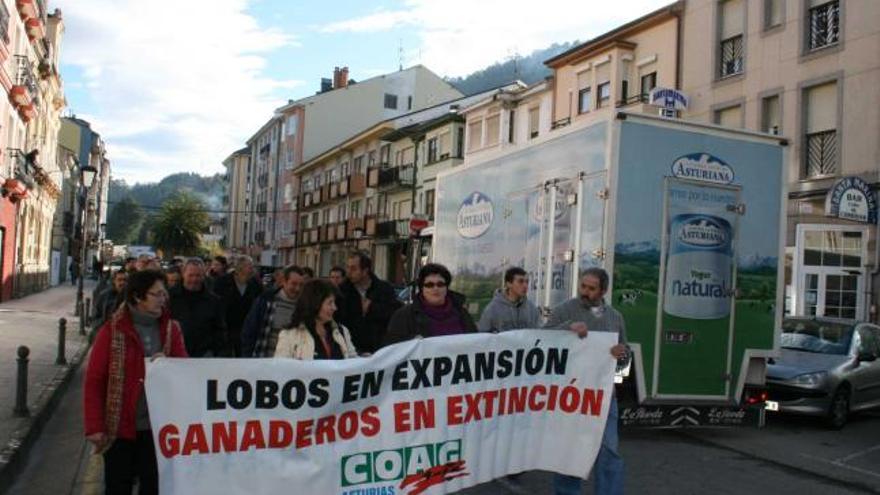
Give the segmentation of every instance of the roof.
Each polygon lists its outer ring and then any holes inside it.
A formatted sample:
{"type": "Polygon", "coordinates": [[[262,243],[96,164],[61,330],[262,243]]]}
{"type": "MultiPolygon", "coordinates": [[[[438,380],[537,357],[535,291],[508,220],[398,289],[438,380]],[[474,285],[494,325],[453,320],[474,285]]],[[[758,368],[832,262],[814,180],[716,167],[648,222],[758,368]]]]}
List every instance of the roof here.
{"type": "Polygon", "coordinates": [[[606,49],[622,38],[656,25],[661,22],[680,16],[684,10],[685,0],[680,0],[651,12],[643,16],[565,51],[545,61],[544,64],[552,68],[556,68],[588,55],[600,49],[606,49]]]}
{"type": "Polygon", "coordinates": [[[249,138],[245,141],[249,146],[252,141],[254,141],[270,127],[275,124],[281,121],[281,115],[275,114],[257,131],[249,138]]]}

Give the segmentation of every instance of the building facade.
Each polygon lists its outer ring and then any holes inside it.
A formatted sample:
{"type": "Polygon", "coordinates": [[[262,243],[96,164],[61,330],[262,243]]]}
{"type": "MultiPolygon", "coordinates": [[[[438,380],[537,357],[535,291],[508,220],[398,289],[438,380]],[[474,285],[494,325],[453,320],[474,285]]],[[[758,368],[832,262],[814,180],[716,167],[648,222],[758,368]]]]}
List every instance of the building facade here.
{"type": "Polygon", "coordinates": [[[224,197],[224,204],[228,205],[226,218],[225,237],[226,247],[235,252],[245,252],[247,247],[245,235],[249,221],[248,211],[250,206],[248,197],[250,181],[250,148],[243,148],[229,155],[223,162],[226,173],[224,197]]]}
{"type": "Polygon", "coordinates": [[[65,104],[58,64],[58,59],[63,32],[61,11],[49,13],[45,1],[36,0],[29,2],[0,1],[0,83],[8,96],[0,105],[0,144],[3,154],[0,164],[4,199],[0,203],[0,276],[2,280],[0,299],[23,295],[46,288],[50,284],[53,259],[59,259],[52,252],[53,223],[63,181],[63,171],[57,162],[57,140],[60,112],[65,104]]]}
{"type": "Polygon", "coordinates": [[[779,135],[788,138],[787,168],[788,196],[786,240],[786,311],[793,314],[834,316],[877,320],[878,278],[876,198],[880,177],[880,95],[876,90],[880,85],[880,3],[868,0],[725,0],[689,0],[685,11],[683,39],[701,41],[684,43],[681,88],[691,98],[686,118],[779,135]]]}
{"type": "Polygon", "coordinates": [[[100,135],[94,131],[88,121],[73,116],[62,118],[58,140],[59,155],[68,157],[75,165],[72,173],[75,184],[74,192],[76,209],[73,213],[73,241],[70,247],[71,262],[78,263],[84,276],[91,274],[96,262],[104,262],[106,221],[109,207],[109,196],[111,165],[104,142],[100,135]],[[94,167],[96,174],[90,189],[86,190],[81,185],[81,168],[87,165],[94,167]]]}

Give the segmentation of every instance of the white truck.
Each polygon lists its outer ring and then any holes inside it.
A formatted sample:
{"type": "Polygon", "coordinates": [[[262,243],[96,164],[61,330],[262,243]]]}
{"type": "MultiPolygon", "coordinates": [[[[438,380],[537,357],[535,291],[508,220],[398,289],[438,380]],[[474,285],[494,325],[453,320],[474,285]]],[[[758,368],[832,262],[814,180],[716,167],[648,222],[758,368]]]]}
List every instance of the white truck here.
{"type": "Polygon", "coordinates": [[[587,267],[602,266],[612,275],[607,300],[625,316],[633,361],[622,399],[621,421],[626,425],[670,426],[763,424],[766,359],[777,354],[783,292],[784,201],[786,197],[783,170],[787,142],[779,137],[671,119],[620,112],[596,123],[560,129],[524,148],[469,162],[438,177],[432,260],[446,265],[454,274],[453,288],[467,295],[471,312],[477,316],[502,284],[504,270],[521,265],[530,275],[530,297],[547,315],[556,304],[577,295],[579,273],[587,267]]]}

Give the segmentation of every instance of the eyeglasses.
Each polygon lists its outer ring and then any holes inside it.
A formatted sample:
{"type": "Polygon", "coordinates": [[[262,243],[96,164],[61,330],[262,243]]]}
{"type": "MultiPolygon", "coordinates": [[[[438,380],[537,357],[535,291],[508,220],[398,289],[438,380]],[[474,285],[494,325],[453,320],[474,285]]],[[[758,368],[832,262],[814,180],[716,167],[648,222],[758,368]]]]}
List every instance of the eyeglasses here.
{"type": "Polygon", "coordinates": [[[149,290],[146,294],[155,298],[160,299],[168,298],[169,296],[168,292],[166,291],[157,291],[149,292],[149,290]]]}
{"type": "Polygon", "coordinates": [[[436,287],[442,289],[442,288],[446,288],[447,286],[446,282],[441,281],[439,282],[425,282],[422,286],[423,288],[432,289],[436,287]]]}

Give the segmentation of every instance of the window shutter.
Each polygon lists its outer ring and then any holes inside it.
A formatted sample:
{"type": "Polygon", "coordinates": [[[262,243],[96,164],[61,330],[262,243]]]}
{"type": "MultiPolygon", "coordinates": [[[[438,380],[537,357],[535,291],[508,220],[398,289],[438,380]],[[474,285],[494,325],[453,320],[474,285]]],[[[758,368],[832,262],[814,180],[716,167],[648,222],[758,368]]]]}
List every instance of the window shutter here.
{"type": "Polygon", "coordinates": [[[722,5],[722,26],[721,39],[724,40],[743,33],[743,15],[744,5],[742,0],[727,0],[722,5]]]}
{"type": "Polygon", "coordinates": [[[836,82],[815,87],[809,89],[807,93],[807,133],[811,133],[835,129],[837,124],[837,91],[836,82]]]}

